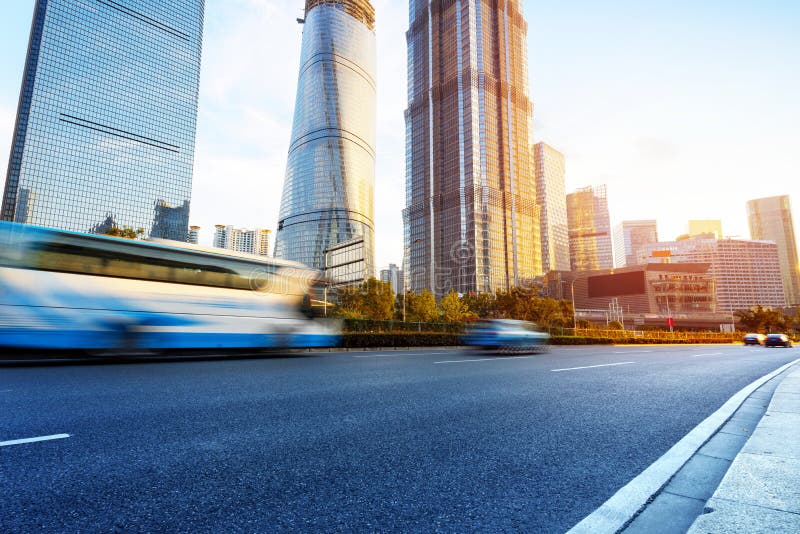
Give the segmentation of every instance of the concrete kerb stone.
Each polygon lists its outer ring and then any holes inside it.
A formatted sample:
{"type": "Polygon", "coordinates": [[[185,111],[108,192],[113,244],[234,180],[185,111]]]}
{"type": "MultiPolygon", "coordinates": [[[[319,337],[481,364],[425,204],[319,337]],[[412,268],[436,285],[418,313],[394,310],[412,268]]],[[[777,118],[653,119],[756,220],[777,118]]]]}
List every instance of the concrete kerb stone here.
{"type": "Polygon", "coordinates": [[[706,504],[705,513],[697,518],[688,532],[695,534],[714,532],[800,532],[800,429],[800,409],[795,401],[800,384],[800,369],[792,371],[777,387],[772,401],[766,413],[741,451],[737,456],[716,491],[706,504]]]}
{"type": "Polygon", "coordinates": [[[799,362],[797,359],[758,379],[735,394],[718,410],[698,425],[668,451],[609,499],[595,511],[569,530],[569,534],[584,534],[615,533],[627,526],[681,468],[732,416],[753,391],[799,362]]]}

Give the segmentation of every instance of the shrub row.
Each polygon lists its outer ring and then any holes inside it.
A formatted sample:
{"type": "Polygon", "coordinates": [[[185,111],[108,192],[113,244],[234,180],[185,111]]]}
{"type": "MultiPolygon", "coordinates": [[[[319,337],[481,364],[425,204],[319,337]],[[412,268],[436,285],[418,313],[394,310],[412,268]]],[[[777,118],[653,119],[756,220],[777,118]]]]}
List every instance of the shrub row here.
{"type": "Polygon", "coordinates": [[[342,324],[344,332],[351,333],[393,333],[404,332],[427,333],[441,333],[458,334],[464,332],[464,325],[460,323],[429,323],[405,322],[397,320],[383,321],[364,319],[344,319],[342,324]]]}
{"type": "Polygon", "coordinates": [[[461,344],[459,335],[455,334],[432,332],[434,333],[343,333],[341,348],[370,348],[393,347],[418,347],[441,346],[456,346],[461,344]]]}
{"type": "Polygon", "coordinates": [[[551,343],[554,345],[606,345],[613,344],[615,341],[609,338],[595,337],[571,336],[551,336],[551,343]]]}

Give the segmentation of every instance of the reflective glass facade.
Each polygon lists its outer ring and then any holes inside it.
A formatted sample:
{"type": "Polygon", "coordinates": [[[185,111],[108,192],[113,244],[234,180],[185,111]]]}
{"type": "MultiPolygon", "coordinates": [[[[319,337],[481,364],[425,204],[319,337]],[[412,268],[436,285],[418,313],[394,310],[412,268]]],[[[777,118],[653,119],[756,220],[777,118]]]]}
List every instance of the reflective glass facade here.
{"type": "Polygon", "coordinates": [[[447,2],[410,1],[410,26],[407,35],[408,59],[408,107],[406,114],[406,208],[404,214],[408,288],[417,292],[427,288],[439,296],[453,289],[461,293],[488,292],[524,284],[542,272],[537,194],[529,136],[533,110],[528,94],[526,39],[527,24],[522,15],[521,1],[458,0],[447,2]]]}
{"type": "Polygon", "coordinates": [[[537,201],[541,209],[540,230],[541,234],[542,262],[543,271],[566,271],[570,269],[570,260],[569,237],[566,202],[565,181],[565,159],[562,153],[544,143],[538,143],[534,148],[534,155],[537,192],[537,201]]]}
{"type": "Polygon", "coordinates": [[[658,242],[657,225],[657,221],[653,220],[638,220],[634,221],[623,221],[614,228],[614,244],[615,266],[619,267],[632,266],[637,265],[638,250],[645,245],[658,242]]]}
{"type": "Polygon", "coordinates": [[[773,241],[777,244],[782,280],[788,306],[800,305],[800,263],[798,256],[794,227],[789,196],[777,196],[748,201],[747,208],[751,237],[755,240],[766,240],[773,241]]]}
{"type": "MultiPolygon", "coordinates": [[[[303,263],[318,269],[325,269],[327,251],[344,242],[364,240],[352,264],[360,273],[347,272],[347,281],[358,280],[374,276],[374,231],[373,218],[376,110],[376,57],[373,9],[366,0],[307,0],[294,120],[276,239],[275,256],[303,263]]],[[[328,257],[328,265],[339,264],[332,259],[328,257]]]]}
{"type": "Polygon", "coordinates": [[[1,219],[86,232],[105,232],[112,226],[129,226],[155,237],[185,240],[187,235],[193,164],[204,6],[203,0],[37,0],[35,9],[1,214],[1,219]]]}
{"type": "Polygon", "coordinates": [[[581,188],[567,196],[567,212],[569,229],[571,269],[577,271],[613,269],[613,255],[611,230],[606,191],[606,186],[601,186],[581,188]]]}

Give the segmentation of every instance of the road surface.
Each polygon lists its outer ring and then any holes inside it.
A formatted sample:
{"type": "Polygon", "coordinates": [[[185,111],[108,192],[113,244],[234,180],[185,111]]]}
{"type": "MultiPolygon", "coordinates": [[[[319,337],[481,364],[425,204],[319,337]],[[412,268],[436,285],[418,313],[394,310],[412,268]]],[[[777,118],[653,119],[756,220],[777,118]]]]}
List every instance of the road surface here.
{"type": "Polygon", "coordinates": [[[799,356],[796,349],[725,346],[554,347],[549,354],[520,357],[492,357],[464,350],[437,349],[401,351],[320,353],[259,359],[23,367],[0,367],[0,531],[15,531],[319,531],[460,531],[515,530],[561,533],[579,522],[747,384],[799,356]]]}

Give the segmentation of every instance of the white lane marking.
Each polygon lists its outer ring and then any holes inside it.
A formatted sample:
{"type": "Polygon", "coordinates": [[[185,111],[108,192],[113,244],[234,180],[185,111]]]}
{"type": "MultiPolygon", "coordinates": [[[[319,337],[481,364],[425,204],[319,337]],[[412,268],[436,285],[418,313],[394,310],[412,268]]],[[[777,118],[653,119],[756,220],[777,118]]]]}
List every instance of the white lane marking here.
{"type": "Polygon", "coordinates": [[[463,360],[443,361],[433,362],[436,364],[465,363],[473,362],[494,361],[500,361],[518,359],[525,359],[537,357],[537,355],[533,355],[529,356],[500,356],[492,358],[476,359],[463,360]]]}
{"type": "Polygon", "coordinates": [[[31,438],[13,440],[5,441],[0,442],[0,447],[22,444],[53,440],[62,439],[72,437],[68,434],[57,434],[55,435],[43,436],[31,438]]]}
{"type": "Polygon", "coordinates": [[[587,369],[605,367],[633,364],[637,362],[618,362],[616,363],[605,364],[577,367],[572,368],[554,369],[550,372],[557,372],[587,369]]]}
{"type": "Polygon", "coordinates": [[[437,355],[445,354],[449,354],[449,352],[440,352],[418,353],[412,353],[402,352],[398,351],[397,353],[383,354],[352,355],[355,358],[382,358],[389,357],[412,356],[437,355]]]}
{"type": "Polygon", "coordinates": [[[696,357],[715,356],[724,355],[724,353],[720,353],[706,353],[696,354],[692,355],[692,357],[696,357]]]}
{"type": "Polygon", "coordinates": [[[614,354],[630,354],[647,353],[651,353],[654,351],[650,350],[647,350],[643,351],[615,351],[614,354]]]}

